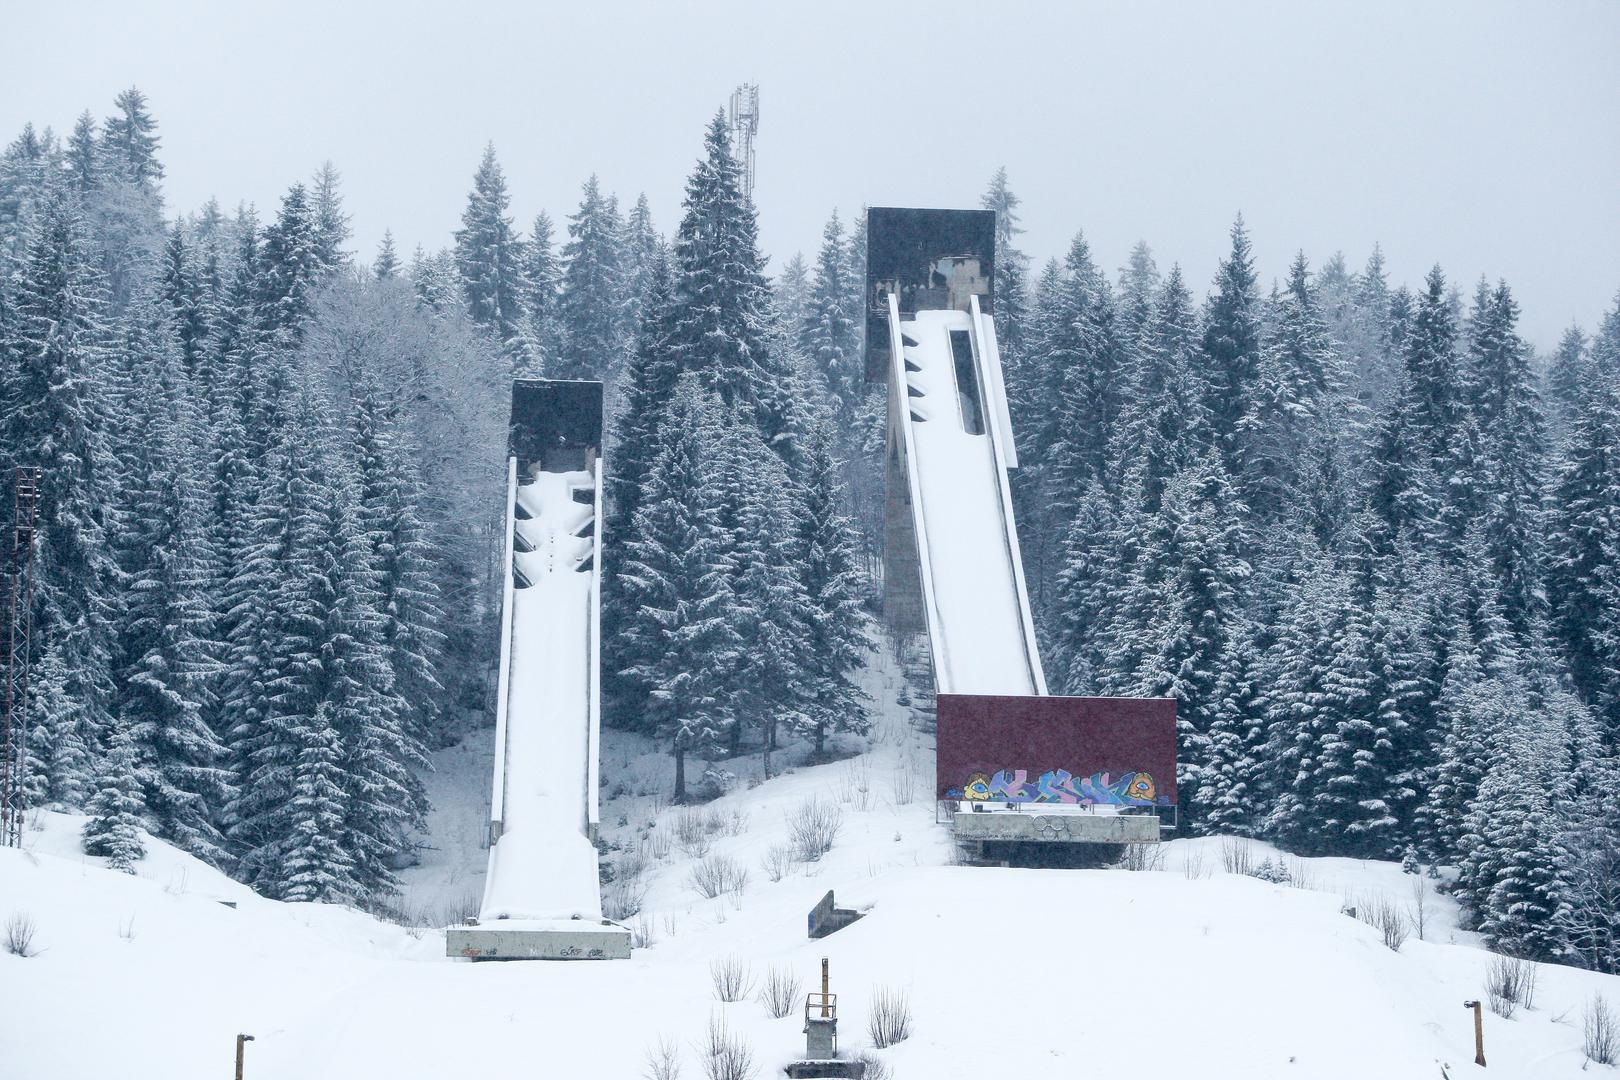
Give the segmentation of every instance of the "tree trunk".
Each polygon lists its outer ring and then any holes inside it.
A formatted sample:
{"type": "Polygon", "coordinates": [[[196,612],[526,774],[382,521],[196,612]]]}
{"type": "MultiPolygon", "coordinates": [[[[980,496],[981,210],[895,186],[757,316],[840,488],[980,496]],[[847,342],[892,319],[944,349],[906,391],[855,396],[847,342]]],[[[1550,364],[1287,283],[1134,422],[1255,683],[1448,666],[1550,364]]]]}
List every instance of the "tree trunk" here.
{"type": "Polygon", "coordinates": [[[677,804],[684,803],[686,798],[685,761],[685,750],[676,740],[672,750],[675,762],[675,781],[672,801],[677,804]]]}

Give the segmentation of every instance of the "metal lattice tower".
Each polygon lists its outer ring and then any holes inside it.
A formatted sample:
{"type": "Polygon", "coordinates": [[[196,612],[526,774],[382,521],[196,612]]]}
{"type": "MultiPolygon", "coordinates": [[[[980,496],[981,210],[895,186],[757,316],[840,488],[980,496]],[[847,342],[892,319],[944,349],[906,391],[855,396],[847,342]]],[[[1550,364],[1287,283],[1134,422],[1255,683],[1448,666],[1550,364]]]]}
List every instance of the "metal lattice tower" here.
{"type": "Polygon", "coordinates": [[[736,89],[731,98],[729,115],[734,154],[742,170],[744,193],[751,199],[755,180],[755,141],[759,124],[759,89],[757,84],[743,84],[736,89]]]}
{"type": "Polygon", "coordinates": [[[29,670],[32,653],[32,554],[41,473],[38,468],[18,467],[14,477],[15,509],[6,636],[7,656],[4,713],[0,718],[0,846],[20,847],[22,837],[28,738],[29,670]]]}

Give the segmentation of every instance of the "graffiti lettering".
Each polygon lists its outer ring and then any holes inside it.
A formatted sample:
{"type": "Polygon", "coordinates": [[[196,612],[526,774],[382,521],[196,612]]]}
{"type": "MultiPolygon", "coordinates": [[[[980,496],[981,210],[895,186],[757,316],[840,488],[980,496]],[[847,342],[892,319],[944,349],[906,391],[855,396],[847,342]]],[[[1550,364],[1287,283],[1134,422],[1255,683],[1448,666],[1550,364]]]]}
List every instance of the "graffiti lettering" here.
{"type": "Polygon", "coordinates": [[[1027,769],[1000,770],[991,775],[974,772],[961,790],[948,792],[949,797],[977,801],[1002,801],[1018,803],[1059,803],[1093,805],[1153,806],[1157,801],[1157,788],[1151,774],[1139,771],[1123,773],[1116,781],[1108,772],[1096,773],[1081,779],[1062,769],[1042,773],[1034,782],[1029,781],[1027,769]]]}

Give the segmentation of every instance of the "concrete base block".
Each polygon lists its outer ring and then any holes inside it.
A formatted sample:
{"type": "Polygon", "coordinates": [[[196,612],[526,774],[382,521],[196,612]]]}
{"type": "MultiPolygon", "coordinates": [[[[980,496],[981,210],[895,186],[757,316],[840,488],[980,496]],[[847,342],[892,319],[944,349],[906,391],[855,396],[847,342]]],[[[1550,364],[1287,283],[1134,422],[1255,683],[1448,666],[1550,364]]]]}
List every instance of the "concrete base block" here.
{"type": "Polygon", "coordinates": [[[952,823],[956,838],[962,842],[1000,841],[1121,844],[1134,843],[1157,843],[1160,839],[1160,820],[1155,814],[1057,814],[1028,810],[1022,811],[953,812],[952,823]]]}
{"type": "Polygon", "coordinates": [[[596,924],[580,920],[564,920],[548,924],[515,920],[501,920],[487,924],[449,928],[446,935],[447,955],[482,960],[519,960],[523,959],[562,960],[626,959],[631,956],[631,936],[629,931],[612,924],[596,924]]]}
{"type": "Polygon", "coordinates": [[[830,1060],[808,1060],[789,1063],[784,1070],[791,1080],[815,1080],[815,1078],[845,1078],[845,1080],[862,1080],[866,1071],[867,1063],[859,1060],[839,1059],[830,1060]]]}

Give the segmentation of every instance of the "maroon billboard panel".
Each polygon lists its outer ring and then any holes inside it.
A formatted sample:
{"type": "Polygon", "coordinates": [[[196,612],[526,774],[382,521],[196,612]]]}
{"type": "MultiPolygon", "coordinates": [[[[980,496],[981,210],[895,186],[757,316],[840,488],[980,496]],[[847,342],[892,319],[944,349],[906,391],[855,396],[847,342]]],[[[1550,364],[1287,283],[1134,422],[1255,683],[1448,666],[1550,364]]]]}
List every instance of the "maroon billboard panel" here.
{"type": "Polygon", "coordinates": [[[1004,696],[1000,695],[940,694],[937,700],[937,798],[974,801],[1161,807],[1176,805],[1176,715],[1174,699],[1004,696]]]}

